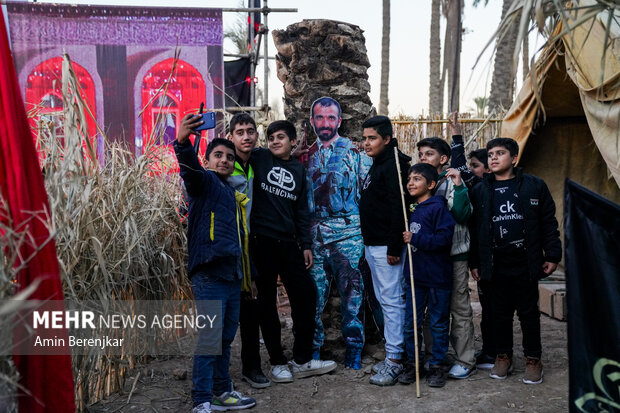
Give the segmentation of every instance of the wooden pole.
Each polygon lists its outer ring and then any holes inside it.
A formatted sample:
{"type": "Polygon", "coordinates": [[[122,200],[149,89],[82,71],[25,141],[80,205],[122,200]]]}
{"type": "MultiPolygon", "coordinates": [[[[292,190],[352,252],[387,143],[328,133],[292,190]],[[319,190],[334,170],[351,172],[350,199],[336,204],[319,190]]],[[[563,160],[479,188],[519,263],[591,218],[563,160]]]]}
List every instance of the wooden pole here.
{"type": "MultiPolygon", "coordinates": [[[[419,365],[417,319],[417,315],[415,295],[413,273],[413,269],[411,245],[407,243],[407,250],[409,262],[410,277],[410,281],[412,297],[413,322],[414,326],[415,363],[416,385],[416,394],[417,398],[420,398],[419,371],[419,365]]],[[[404,217],[405,227],[405,231],[409,231],[408,224],[408,220],[404,196],[403,186],[400,165],[398,157],[398,148],[395,146],[394,151],[399,182],[400,194],[404,217]]]]}

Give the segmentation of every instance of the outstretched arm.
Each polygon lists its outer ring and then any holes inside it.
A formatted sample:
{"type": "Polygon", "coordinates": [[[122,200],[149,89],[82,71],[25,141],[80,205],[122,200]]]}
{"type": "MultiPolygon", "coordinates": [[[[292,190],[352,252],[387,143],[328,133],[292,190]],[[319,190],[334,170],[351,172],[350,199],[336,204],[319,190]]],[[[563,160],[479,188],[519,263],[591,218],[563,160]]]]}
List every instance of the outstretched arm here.
{"type": "Polygon", "coordinates": [[[197,194],[202,185],[205,178],[204,170],[200,163],[189,138],[190,134],[200,134],[192,130],[202,124],[201,115],[196,115],[188,114],[182,119],[177,138],[173,143],[173,147],[179,164],[181,178],[183,179],[187,192],[191,196],[197,194]]]}
{"type": "Polygon", "coordinates": [[[448,201],[448,206],[451,213],[458,224],[466,225],[472,213],[473,209],[468,194],[467,187],[463,184],[458,172],[458,171],[449,168],[448,173],[454,184],[454,191],[452,196],[448,201]]]}
{"type": "Polygon", "coordinates": [[[467,161],[465,153],[464,139],[462,133],[462,127],[458,120],[458,113],[454,112],[451,118],[449,118],[449,125],[452,137],[451,150],[450,167],[458,170],[461,174],[463,179],[468,187],[470,187],[477,182],[476,176],[471,172],[467,166],[467,161]]]}

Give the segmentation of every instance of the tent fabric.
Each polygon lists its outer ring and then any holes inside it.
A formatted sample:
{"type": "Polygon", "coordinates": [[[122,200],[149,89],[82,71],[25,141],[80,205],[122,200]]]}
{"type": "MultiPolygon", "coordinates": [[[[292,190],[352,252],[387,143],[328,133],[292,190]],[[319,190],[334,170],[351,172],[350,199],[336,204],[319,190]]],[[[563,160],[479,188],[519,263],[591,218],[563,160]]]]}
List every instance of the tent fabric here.
{"type": "MultiPolygon", "coordinates": [[[[7,206],[7,213],[0,216],[4,225],[10,225],[17,232],[29,234],[32,243],[22,243],[20,260],[31,258],[17,276],[18,290],[22,290],[36,282],[40,283],[29,299],[46,300],[63,300],[63,295],[55,244],[44,221],[37,214],[49,215],[50,210],[34,144],[27,120],[25,109],[21,96],[10,50],[3,13],[0,9],[0,193],[7,206]]],[[[42,355],[25,356],[13,355],[20,377],[19,411],[26,413],[61,412],[75,412],[71,359],[69,355],[46,356],[42,355]]]]}
{"type": "Polygon", "coordinates": [[[532,77],[532,73],[526,78],[513,104],[505,116],[502,122],[501,136],[508,137],[515,139],[519,146],[519,156],[518,160],[520,160],[529,137],[536,124],[539,120],[540,113],[544,119],[544,107],[542,104],[540,95],[535,92],[544,85],[548,73],[558,57],[555,47],[548,47],[542,53],[541,57],[536,63],[536,70],[531,71],[536,74],[536,78],[532,77]]]}
{"type": "MultiPolygon", "coordinates": [[[[515,101],[507,113],[502,125],[502,136],[511,137],[517,141],[522,152],[532,132],[539,122],[543,122],[546,117],[545,109],[546,103],[535,91],[544,89],[550,73],[556,66],[564,65],[566,74],[578,90],[582,108],[595,143],[617,185],[620,187],[620,146],[619,141],[620,121],[620,89],[618,85],[620,81],[620,52],[613,41],[609,42],[603,65],[603,47],[606,30],[604,25],[600,19],[596,19],[592,25],[588,24],[580,26],[544,50],[536,65],[535,76],[528,76],[515,101]],[[601,70],[604,66],[603,76],[601,81],[601,70]]],[[[554,99],[561,100],[567,94],[572,93],[571,88],[557,88],[553,90],[554,99]]],[[[562,23],[556,27],[554,35],[561,34],[562,23]]],[[[574,115],[570,114],[555,113],[558,117],[574,115]]]]}
{"type": "Polygon", "coordinates": [[[601,20],[597,17],[591,30],[583,25],[574,30],[572,37],[564,36],[563,41],[565,45],[567,72],[571,79],[578,87],[584,109],[593,138],[615,181],[620,187],[620,151],[619,144],[620,122],[620,87],[618,87],[620,80],[620,49],[614,46],[615,42],[611,41],[605,52],[604,48],[606,29],[601,20]]]}

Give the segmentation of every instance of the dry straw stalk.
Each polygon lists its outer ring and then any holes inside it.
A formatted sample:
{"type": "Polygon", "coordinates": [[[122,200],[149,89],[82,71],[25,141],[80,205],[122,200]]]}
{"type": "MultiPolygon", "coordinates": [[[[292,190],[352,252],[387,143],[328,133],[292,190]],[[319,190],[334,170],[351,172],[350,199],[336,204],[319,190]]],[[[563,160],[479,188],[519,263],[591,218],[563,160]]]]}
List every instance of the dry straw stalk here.
{"type": "MultiPolygon", "coordinates": [[[[69,57],[65,54],[62,75],[63,107],[61,127],[41,117],[37,130],[43,172],[53,217],[47,217],[50,231],[55,236],[65,298],[69,300],[96,300],[113,309],[114,300],[177,300],[191,298],[191,290],[185,270],[186,254],[186,239],[178,213],[180,190],[178,175],[162,169],[163,154],[155,147],[144,148],[145,155],[137,158],[120,144],[108,144],[102,131],[98,130],[104,141],[105,164],[100,164],[97,155],[96,137],[88,136],[87,122],[94,116],[82,94],[69,57]],[[154,173],[156,162],[159,173],[154,173]]],[[[73,355],[72,360],[74,374],[77,411],[87,411],[88,406],[114,392],[122,391],[127,369],[149,357],[140,346],[140,340],[131,340],[133,346],[120,356],[113,356],[99,349],[92,349],[88,355],[73,355]]],[[[14,252],[16,243],[27,239],[27,234],[16,234],[1,228],[0,232],[3,252],[0,279],[0,298],[10,295],[14,289],[14,252]]],[[[16,382],[17,376],[9,358],[0,358],[0,385],[16,382]]],[[[38,119],[36,108],[28,115],[38,119]]],[[[123,336],[123,330],[118,330],[119,338],[123,336]]],[[[176,337],[160,337],[169,341],[176,337]]],[[[151,142],[159,141],[158,137],[152,137],[151,142]]]]}

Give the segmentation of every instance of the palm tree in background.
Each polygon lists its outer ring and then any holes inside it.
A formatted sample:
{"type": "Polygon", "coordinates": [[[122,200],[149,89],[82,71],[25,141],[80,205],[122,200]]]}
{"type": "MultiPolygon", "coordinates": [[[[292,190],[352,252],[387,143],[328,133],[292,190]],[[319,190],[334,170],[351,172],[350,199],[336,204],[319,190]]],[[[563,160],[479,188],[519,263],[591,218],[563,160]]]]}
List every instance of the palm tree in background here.
{"type": "MultiPolygon", "coordinates": [[[[513,57],[516,46],[516,41],[519,29],[518,25],[512,24],[507,29],[498,39],[496,43],[495,58],[493,69],[490,93],[488,101],[488,106],[490,111],[497,111],[501,108],[508,108],[512,103],[515,90],[515,68],[513,68],[513,57]]],[[[515,0],[503,0],[501,20],[506,19],[511,8],[515,0]]],[[[473,4],[476,6],[480,3],[480,0],[475,0],[473,4]]],[[[489,1],[485,0],[485,7],[489,1]]],[[[523,57],[526,61],[528,57],[523,57]]]]}
{"type": "Polygon", "coordinates": [[[476,117],[481,118],[485,116],[485,109],[488,105],[488,98],[486,97],[476,97],[473,99],[476,106],[476,117]]]}
{"type": "MultiPolygon", "coordinates": [[[[604,75],[606,56],[611,47],[611,41],[617,34],[612,31],[612,26],[618,26],[618,15],[620,11],[620,2],[616,0],[574,0],[570,2],[555,0],[504,0],[502,16],[498,29],[494,37],[497,41],[496,55],[500,52],[499,43],[506,38],[512,38],[512,61],[506,65],[512,72],[512,86],[516,75],[519,54],[523,55],[524,63],[529,59],[529,47],[527,38],[530,31],[536,30],[545,37],[545,43],[539,50],[551,45],[565,36],[571,41],[576,42],[573,34],[577,28],[582,26],[587,28],[586,39],[598,18],[606,30],[603,42],[603,54],[601,60],[601,82],[604,75]],[[559,33],[554,32],[560,23],[562,29],[559,33]],[[516,30],[516,36],[512,35],[516,30]]],[[[539,93],[540,83],[534,86],[539,93]]],[[[489,108],[496,103],[490,100],[489,108]]],[[[524,74],[529,68],[524,64],[524,74]]],[[[481,0],[475,0],[474,4],[478,4],[481,0]]],[[[486,6],[489,0],[484,0],[486,6]]],[[[495,68],[498,65],[496,57],[495,68]]],[[[493,85],[490,93],[493,95],[493,85]]]]}
{"type": "Polygon", "coordinates": [[[432,0],[431,13],[430,42],[430,59],[429,82],[429,111],[431,115],[443,112],[443,106],[444,84],[441,77],[441,47],[440,30],[441,4],[440,0],[432,0]]]}
{"type": "MultiPolygon", "coordinates": [[[[243,54],[248,53],[249,49],[248,29],[246,20],[244,19],[247,18],[247,13],[237,13],[236,18],[233,25],[232,25],[223,32],[225,38],[231,41],[234,49],[233,53],[243,54]]],[[[240,3],[239,7],[243,7],[243,3],[240,3]]]]}
{"type": "Polygon", "coordinates": [[[444,110],[444,94],[446,86],[448,93],[448,112],[459,111],[460,67],[462,32],[462,20],[463,0],[433,0],[431,10],[430,62],[429,79],[429,113],[434,114],[442,114],[444,110]],[[443,49],[443,62],[441,58],[441,48],[440,31],[441,13],[446,19],[446,24],[443,49]]]}
{"type": "Polygon", "coordinates": [[[383,0],[383,9],[382,13],[383,17],[382,40],[381,67],[380,93],[379,104],[379,114],[388,116],[388,110],[389,100],[388,96],[389,88],[389,74],[390,64],[389,60],[390,56],[390,0],[383,0]]]}
{"type": "Polygon", "coordinates": [[[444,42],[444,55],[442,79],[442,83],[447,81],[448,95],[448,112],[459,112],[460,83],[460,60],[462,45],[462,34],[463,30],[462,23],[462,15],[464,4],[463,0],[443,0],[442,9],[446,19],[446,28],[444,42]]]}

